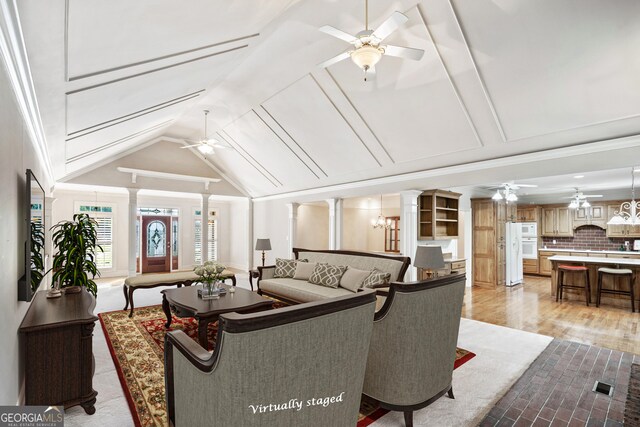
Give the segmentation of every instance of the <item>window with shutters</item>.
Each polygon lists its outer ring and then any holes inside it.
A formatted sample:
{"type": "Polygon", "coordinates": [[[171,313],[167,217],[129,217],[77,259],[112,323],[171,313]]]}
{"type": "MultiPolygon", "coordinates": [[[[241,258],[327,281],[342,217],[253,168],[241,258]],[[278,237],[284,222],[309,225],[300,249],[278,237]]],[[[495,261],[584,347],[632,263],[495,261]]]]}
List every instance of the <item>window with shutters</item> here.
{"type": "Polygon", "coordinates": [[[96,221],[97,225],[98,244],[103,250],[96,250],[96,263],[99,270],[113,269],[113,255],[114,244],[113,240],[114,232],[114,215],[115,207],[111,205],[81,203],[76,208],[76,212],[83,213],[87,213],[90,217],[96,221]]]}
{"type": "MultiPolygon", "coordinates": [[[[215,210],[209,213],[207,232],[208,240],[208,260],[213,261],[217,261],[217,218],[215,210]]],[[[202,264],[202,234],[203,230],[202,221],[202,211],[197,208],[194,212],[194,230],[195,252],[195,264],[202,264]]]]}

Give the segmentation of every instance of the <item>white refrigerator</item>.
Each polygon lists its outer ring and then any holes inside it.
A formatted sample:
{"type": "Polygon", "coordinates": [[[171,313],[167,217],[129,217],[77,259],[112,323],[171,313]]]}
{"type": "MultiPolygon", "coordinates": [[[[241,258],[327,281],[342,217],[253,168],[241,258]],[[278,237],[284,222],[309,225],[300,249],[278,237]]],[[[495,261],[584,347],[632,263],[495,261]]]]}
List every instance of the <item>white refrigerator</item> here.
{"type": "Polygon", "coordinates": [[[522,229],[520,224],[508,222],[506,225],[506,286],[514,286],[523,282],[523,268],[522,245],[522,229]]]}

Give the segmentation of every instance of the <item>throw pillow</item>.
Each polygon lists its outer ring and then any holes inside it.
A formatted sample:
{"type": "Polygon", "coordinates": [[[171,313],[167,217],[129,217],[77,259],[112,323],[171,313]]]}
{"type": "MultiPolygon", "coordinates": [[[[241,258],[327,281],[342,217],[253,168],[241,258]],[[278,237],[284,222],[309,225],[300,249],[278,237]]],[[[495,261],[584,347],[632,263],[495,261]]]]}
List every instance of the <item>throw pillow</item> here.
{"type": "Polygon", "coordinates": [[[364,281],[371,273],[371,271],[363,270],[356,269],[349,266],[340,280],[340,286],[355,293],[358,289],[362,287],[364,281]]]}
{"type": "Polygon", "coordinates": [[[391,277],[391,273],[386,273],[374,268],[374,270],[370,273],[368,277],[364,279],[362,286],[364,288],[382,288],[390,286],[391,277]]]}
{"type": "Polygon", "coordinates": [[[327,264],[317,264],[314,269],[309,280],[310,283],[333,288],[337,288],[339,285],[341,277],[347,269],[347,266],[338,266],[327,264]]]}
{"type": "Polygon", "coordinates": [[[274,278],[293,278],[295,271],[297,261],[298,262],[307,262],[307,259],[297,260],[286,259],[276,258],[276,263],[275,267],[274,278]]]}
{"type": "Polygon", "coordinates": [[[308,281],[317,263],[304,262],[300,262],[296,263],[295,272],[293,278],[295,279],[308,281]]]}

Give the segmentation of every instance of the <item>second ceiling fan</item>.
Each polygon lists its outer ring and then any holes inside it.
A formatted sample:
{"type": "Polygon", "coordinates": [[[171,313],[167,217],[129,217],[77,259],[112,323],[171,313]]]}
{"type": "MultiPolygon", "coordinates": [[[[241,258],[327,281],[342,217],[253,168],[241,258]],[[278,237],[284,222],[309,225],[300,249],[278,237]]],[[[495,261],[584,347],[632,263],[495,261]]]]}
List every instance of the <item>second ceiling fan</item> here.
{"type": "Polygon", "coordinates": [[[399,57],[405,59],[420,60],[424,54],[424,50],[390,45],[382,45],[383,40],[397,29],[408,21],[407,16],[397,11],[395,12],[375,30],[370,30],[368,22],[368,0],[365,0],[365,29],[354,36],[336,28],[328,25],[323,26],[319,30],[325,33],[345,41],[353,45],[353,49],[350,49],[336,56],[321,63],[320,66],[327,67],[350,57],[354,63],[364,71],[364,80],[367,81],[367,75],[375,74],[375,65],[379,62],[383,55],[399,57]]]}

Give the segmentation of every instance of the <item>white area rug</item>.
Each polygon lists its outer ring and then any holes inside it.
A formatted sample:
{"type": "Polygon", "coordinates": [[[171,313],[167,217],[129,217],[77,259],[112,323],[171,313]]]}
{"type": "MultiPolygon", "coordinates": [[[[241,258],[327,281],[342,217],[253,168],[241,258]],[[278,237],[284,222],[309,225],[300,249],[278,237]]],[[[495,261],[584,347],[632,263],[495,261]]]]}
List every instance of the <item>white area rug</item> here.
{"type": "MultiPolygon", "coordinates": [[[[414,426],[458,427],[467,426],[476,426],[495,404],[508,390],[552,340],[552,337],[526,332],[462,318],[458,346],[473,352],[477,355],[453,372],[453,388],[455,399],[450,399],[445,396],[424,409],[414,412],[414,426]]],[[[372,427],[394,427],[405,426],[402,412],[390,412],[372,424],[372,427]]]]}
{"type": "MultiPolygon", "coordinates": [[[[547,346],[553,338],[466,319],[462,319],[458,346],[476,353],[476,357],[454,371],[453,387],[456,399],[452,400],[445,396],[430,406],[414,413],[414,424],[425,426],[475,426],[547,346]]],[[[81,407],[70,408],[65,414],[65,427],[98,427],[109,426],[128,427],[134,424],[100,325],[97,321],[94,331],[93,346],[96,367],[93,382],[94,389],[98,392],[95,415],[86,415],[81,407]]],[[[95,313],[122,309],[125,305],[121,286],[106,286],[99,289],[95,313]]],[[[161,288],[137,290],[134,296],[136,307],[161,304],[161,288]]],[[[404,426],[403,413],[390,412],[371,426],[404,426]]],[[[249,289],[247,274],[237,274],[238,286],[249,289]]]]}

